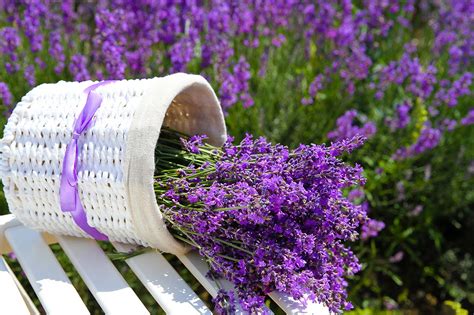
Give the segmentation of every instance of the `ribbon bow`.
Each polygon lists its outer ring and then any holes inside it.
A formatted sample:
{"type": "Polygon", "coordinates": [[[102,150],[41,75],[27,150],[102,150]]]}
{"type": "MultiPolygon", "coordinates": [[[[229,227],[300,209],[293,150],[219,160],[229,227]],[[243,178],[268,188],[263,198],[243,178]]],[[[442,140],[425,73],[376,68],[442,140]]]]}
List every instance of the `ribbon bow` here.
{"type": "Polygon", "coordinates": [[[71,141],[67,145],[64,159],[60,184],[60,205],[62,211],[71,213],[73,219],[80,228],[96,240],[108,240],[107,236],[88,224],[86,214],[80,199],[77,176],[78,165],[78,140],[81,134],[87,130],[97,110],[100,106],[102,102],[102,98],[100,94],[94,91],[95,89],[113,81],[103,81],[92,85],[85,89],[84,92],[87,93],[87,100],[85,105],[75,122],[71,141]]]}

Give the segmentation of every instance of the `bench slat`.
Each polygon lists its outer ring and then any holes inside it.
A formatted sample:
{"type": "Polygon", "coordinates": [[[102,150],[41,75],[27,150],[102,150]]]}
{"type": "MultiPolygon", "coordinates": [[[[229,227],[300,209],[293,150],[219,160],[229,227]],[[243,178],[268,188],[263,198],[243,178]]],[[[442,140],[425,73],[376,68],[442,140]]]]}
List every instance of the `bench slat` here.
{"type": "Polygon", "coordinates": [[[42,305],[48,314],[89,314],[88,310],[49,247],[42,238],[39,232],[31,230],[23,226],[15,226],[5,230],[5,235],[9,243],[13,249],[22,268],[28,278],[42,305]]]}
{"type": "MultiPolygon", "coordinates": [[[[219,289],[214,281],[208,277],[205,276],[209,270],[208,266],[204,259],[195,251],[192,251],[184,255],[178,256],[178,258],[211,295],[212,297],[216,296],[219,289]]],[[[223,279],[218,279],[220,286],[226,291],[234,291],[234,287],[232,283],[227,280],[223,279]]],[[[239,305],[237,305],[236,314],[245,314],[239,305]]],[[[268,314],[274,314],[271,310],[265,307],[268,314]]]]}
{"type": "MultiPolygon", "coordinates": [[[[188,315],[195,314],[206,314],[211,315],[212,313],[203,302],[169,263],[159,252],[148,252],[137,256],[133,257],[126,260],[127,263],[140,280],[167,314],[174,314],[179,315],[184,314],[188,315]]],[[[114,243],[115,248],[121,252],[128,252],[135,247],[123,244],[114,243]]]]}
{"type": "Polygon", "coordinates": [[[0,313],[5,314],[16,314],[20,315],[27,314],[29,315],[30,313],[14,280],[14,275],[10,273],[7,263],[4,258],[0,256],[0,289],[2,301],[0,304],[0,313]]]}
{"type": "Polygon", "coordinates": [[[7,270],[10,274],[21,296],[29,311],[29,315],[40,315],[40,314],[34,303],[31,298],[18,280],[8,264],[5,264],[7,270]]]}
{"type": "Polygon", "coordinates": [[[96,242],[90,239],[84,239],[67,236],[57,236],[60,245],[71,261],[89,289],[106,314],[149,314],[149,312],[112,263],[96,242]]]}
{"type": "Polygon", "coordinates": [[[278,306],[288,314],[311,314],[326,315],[330,315],[329,311],[324,305],[317,303],[308,303],[306,307],[303,306],[301,302],[295,300],[289,296],[280,292],[273,292],[268,295],[271,299],[275,301],[278,306]]]}

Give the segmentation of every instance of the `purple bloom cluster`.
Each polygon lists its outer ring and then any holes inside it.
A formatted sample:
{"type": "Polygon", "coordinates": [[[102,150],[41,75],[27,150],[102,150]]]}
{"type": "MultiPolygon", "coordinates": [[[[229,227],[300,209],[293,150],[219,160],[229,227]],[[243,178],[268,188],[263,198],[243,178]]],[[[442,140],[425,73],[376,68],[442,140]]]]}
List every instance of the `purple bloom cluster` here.
{"type": "Polygon", "coordinates": [[[399,61],[392,61],[386,66],[382,68],[378,74],[378,81],[376,87],[377,88],[376,97],[380,99],[384,96],[385,91],[392,86],[406,84],[406,91],[412,94],[415,98],[418,97],[424,99],[429,97],[433,91],[437,81],[436,76],[437,68],[431,65],[426,66],[422,65],[419,59],[411,56],[410,49],[406,52],[399,61]]]}
{"type": "Polygon", "coordinates": [[[395,125],[394,127],[398,129],[402,129],[406,127],[409,124],[410,120],[410,111],[411,107],[409,103],[405,102],[402,104],[397,106],[397,118],[395,122],[394,120],[395,125]]]}
{"type": "Polygon", "coordinates": [[[438,91],[435,95],[435,100],[434,105],[439,106],[445,104],[449,107],[455,107],[458,103],[458,99],[463,96],[471,94],[470,87],[471,87],[473,75],[469,72],[465,72],[456,80],[451,84],[448,82],[441,82],[442,87],[438,91]]]}
{"type": "Polygon", "coordinates": [[[433,30],[435,33],[434,51],[438,54],[440,54],[447,50],[449,54],[449,72],[456,73],[464,66],[472,65],[472,60],[474,56],[474,28],[472,27],[474,20],[474,4],[469,0],[461,0],[459,1],[439,1],[437,13],[431,21],[433,30]]]}
{"type": "Polygon", "coordinates": [[[366,120],[365,116],[361,115],[355,110],[350,110],[346,112],[341,116],[337,120],[337,125],[336,129],[328,133],[328,138],[334,140],[341,140],[347,138],[351,138],[357,135],[362,135],[368,138],[372,137],[376,132],[376,125],[371,121],[367,121],[366,120]],[[365,121],[360,127],[355,123],[355,119],[357,118],[361,121],[365,121]]]}
{"type": "Polygon", "coordinates": [[[13,105],[12,104],[12,95],[6,83],[2,82],[0,82],[0,99],[3,104],[7,106],[13,105]]]}
{"type": "Polygon", "coordinates": [[[18,71],[19,67],[18,63],[19,59],[17,52],[17,49],[20,45],[21,40],[18,33],[16,29],[11,27],[6,27],[0,30],[0,37],[2,40],[0,43],[0,51],[5,61],[5,68],[8,74],[12,74],[18,71]]]}
{"type": "MultiPolygon", "coordinates": [[[[343,189],[364,184],[361,166],[351,167],[337,158],[341,153],[352,151],[363,143],[363,137],[359,136],[326,146],[322,145],[301,145],[293,151],[282,145],[272,145],[263,138],[254,139],[248,134],[240,144],[234,145],[230,140],[221,148],[204,145],[198,137],[183,141],[188,152],[182,156],[182,167],[174,171],[166,163],[170,152],[169,141],[157,145],[157,157],[159,162],[155,186],[158,202],[171,232],[178,238],[195,247],[208,262],[213,273],[225,278],[235,284],[237,297],[244,310],[252,313],[261,312],[265,295],[276,290],[286,293],[298,300],[323,302],[334,313],[351,307],[346,300],[346,282],[344,277],[358,271],[360,267],[356,257],[346,245],[346,241],[354,241],[358,238],[357,228],[366,221],[366,211],[343,196],[343,189]]],[[[217,304],[225,306],[220,295],[217,304]]],[[[169,161],[174,165],[178,162],[174,158],[169,161]]]]}
{"type": "Polygon", "coordinates": [[[469,125],[474,124],[474,109],[471,109],[468,113],[463,119],[462,117],[461,124],[464,125],[469,125]]]}
{"type": "Polygon", "coordinates": [[[394,156],[395,159],[399,159],[411,157],[418,155],[424,152],[437,146],[441,138],[441,132],[439,129],[433,128],[429,126],[424,126],[420,133],[420,134],[416,142],[412,145],[406,148],[405,147],[398,149],[394,156]]]}
{"type": "Polygon", "coordinates": [[[385,228],[385,223],[381,221],[378,221],[374,219],[369,219],[363,226],[362,224],[361,234],[361,238],[362,240],[366,240],[369,238],[377,236],[379,232],[385,228]]]}
{"type": "MultiPolygon", "coordinates": [[[[74,64],[69,71],[77,81],[87,76],[100,79],[105,77],[119,79],[128,76],[143,76],[151,73],[184,71],[198,61],[201,69],[212,68],[214,77],[219,84],[224,106],[229,107],[240,101],[245,107],[254,104],[248,88],[251,75],[248,63],[235,44],[237,43],[262,52],[261,60],[268,59],[268,49],[278,49],[287,41],[287,31],[302,33],[306,53],[311,54],[311,46],[316,44],[323,59],[328,61],[309,88],[309,94],[312,99],[322,87],[336,77],[342,80],[347,91],[352,94],[358,82],[368,78],[374,62],[367,51],[376,46],[396,27],[411,28],[410,21],[415,13],[415,0],[385,1],[364,0],[359,6],[350,1],[264,1],[256,3],[252,1],[230,2],[215,0],[209,5],[196,1],[122,1],[118,0],[100,1],[96,4],[81,2],[77,4],[67,1],[60,6],[52,6],[45,0],[25,1],[5,0],[3,4],[3,13],[14,27],[4,27],[0,31],[5,39],[2,49],[7,55],[4,67],[13,72],[26,67],[15,52],[21,33],[27,38],[31,52],[36,55],[47,48],[55,64],[54,69],[58,74],[64,70],[66,61],[74,64]],[[72,56],[85,55],[84,46],[91,46],[87,62],[72,56]],[[80,42],[70,41],[74,34],[78,34],[80,42]],[[169,68],[163,68],[162,62],[169,59],[169,68]],[[65,46],[71,54],[65,54],[65,46]]],[[[467,0],[437,4],[434,15],[430,13],[432,28],[436,35],[435,50],[440,55],[448,46],[453,71],[470,63],[473,55],[472,13],[474,5],[467,0]]],[[[417,60],[405,60],[390,64],[381,79],[382,86],[386,84],[392,72],[398,76],[397,81],[410,76],[412,93],[424,95],[429,92],[435,70],[432,66],[422,71],[417,60]]],[[[310,103],[309,98],[303,103],[310,103]]]]}

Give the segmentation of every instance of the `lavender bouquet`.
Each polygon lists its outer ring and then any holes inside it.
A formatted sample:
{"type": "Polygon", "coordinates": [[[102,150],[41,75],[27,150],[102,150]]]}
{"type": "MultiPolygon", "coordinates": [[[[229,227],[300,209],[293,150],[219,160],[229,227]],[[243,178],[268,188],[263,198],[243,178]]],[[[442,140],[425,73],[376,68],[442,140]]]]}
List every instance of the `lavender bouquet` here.
{"type": "Polygon", "coordinates": [[[364,139],[360,136],[328,145],[301,145],[293,151],[282,145],[272,145],[263,137],[256,139],[248,135],[236,146],[230,138],[221,149],[204,143],[205,136],[188,137],[173,130],[164,129],[156,148],[156,173],[155,188],[157,199],[169,229],[176,238],[197,249],[209,264],[211,277],[222,277],[232,282],[236,288],[236,293],[221,291],[215,300],[217,313],[232,313],[235,306],[233,301],[238,300],[244,310],[250,313],[261,313],[265,295],[275,290],[287,293],[296,300],[322,302],[335,314],[352,306],[347,300],[345,276],[358,272],[360,267],[357,259],[344,242],[355,240],[358,236],[357,227],[367,219],[364,210],[344,197],[343,191],[352,186],[363,184],[362,168],[345,164],[338,157],[345,152],[350,152],[362,144],[364,139]]]}

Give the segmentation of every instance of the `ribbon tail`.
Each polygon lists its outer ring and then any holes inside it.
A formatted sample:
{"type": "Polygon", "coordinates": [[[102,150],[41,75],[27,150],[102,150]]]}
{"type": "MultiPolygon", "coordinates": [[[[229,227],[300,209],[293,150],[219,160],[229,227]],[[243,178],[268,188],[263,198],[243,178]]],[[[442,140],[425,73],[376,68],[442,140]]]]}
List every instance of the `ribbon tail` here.
{"type": "Polygon", "coordinates": [[[78,190],[76,190],[76,194],[75,198],[77,201],[75,210],[71,212],[73,219],[78,226],[85,232],[94,238],[94,239],[104,241],[108,241],[108,237],[95,228],[89,225],[88,221],[87,223],[87,218],[86,213],[81,203],[78,190]]]}

